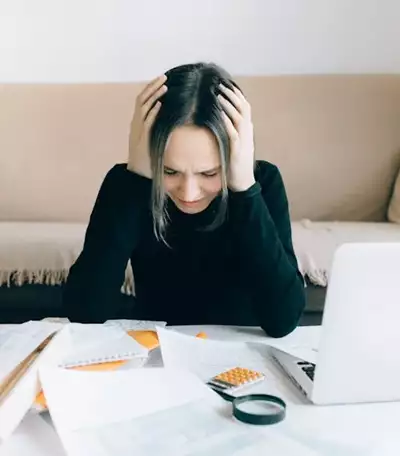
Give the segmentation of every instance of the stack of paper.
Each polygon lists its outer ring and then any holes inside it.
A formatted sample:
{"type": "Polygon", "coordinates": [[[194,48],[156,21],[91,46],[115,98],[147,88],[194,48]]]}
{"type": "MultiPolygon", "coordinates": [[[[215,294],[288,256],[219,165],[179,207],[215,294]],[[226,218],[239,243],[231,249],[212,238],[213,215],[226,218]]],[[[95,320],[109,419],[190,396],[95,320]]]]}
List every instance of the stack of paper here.
{"type": "Polygon", "coordinates": [[[135,366],[142,366],[148,355],[148,350],[127,334],[125,330],[119,326],[109,326],[98,324],[83,324],[73,323],[65,327],[69,332],[69,341],[68,352],[64,354],[59,364],[60,367],[72,367],[113,362],[125,360],[130,360],[133,368],[132,360],[136,362],[135,366]]]}
{"type": "Polygon", "coordinates": [[[127,334],[121,326],[115,325],[85,325],[76,323],[44,321],[32,321],[9,328],[0,328],[0,442],[6,440],[16,428],[33,404],[37,411],[41,411],[47,405],[42,394],[36,401],[41,389],[38,379],[38,367],[45,365],[60,366],[66,368],[74,367],[116,365],[122,362],[129,361],[130,367],[141,367],[145,362],[148,356],[148,350],[127,334]],[[51,340],[43,351],[33,357],[32,355],[40,344],[53,333],[58,333],[51,340]],[[11,384],[10,379],[17,368],[21,372],[11,384]],[[32,358],[32,364],[27,364],[26,360],[32,358]],[[20,369],[24,362],[28,368],[20,369]]]}
{"type": "Polygon", "coordinates": [[[133,320],[122,319],[116,320],[108,320],[103,324],[106,326],[116,326],[121,328],[128,332],[129,331],[156,331],[157,327],[165,328],[167,322],[159,321],[133,320]]]}
{"type": "MultiPolygon", "coordinates": [[[[251,369],[264,373],[266,380],[255,385],[248,392],[262,392],[281,396],[282,390],[280,385],[272,371],[273,367],[269,354],[269,349],[267,345],[254,343],[218,341],[209,339],[202,339],[190,336],[170,330],[158,328],[158,335],[160,342],[163,363],[164,367],[183,369],[194,374],[205,383],[212,377],[231,368],[240,367],[251,369]]],[[[238,390],[234,395],[239,395],[243,392],[238,390]]]]}
{"type": "Polygon", "coordinates": [[[59,330],[62,326],[52,323],[46,323],[30,321],[23,324],[10,328],[0,328],[0,383],[5,379],[10,372],[39,346],[41,342],[54,332],[59,330]]]}
{"type": "Polygon", "coordinates": [[[66,453],[58,436],[53,426],[45,421],[40,415],[32,413],[28,413],[13,434],[2,444],[0,444],[0,456],[66,456],[66,453]]]}
{"type": "MultiPolygon", "coordinates": [[[[354,456],[367,454],[371,456],[398,455],[400,448],[398,433],[399,406],[395,403],[367,404],[348,406],[320,407],[300,405],[287,401],[287,418],[274,426],[256,427],[233,420],[231,404],[224,401],[205,385],[204,380],[223,369],[240,365],[268,371],[267,339],[265,344],[205,340],[158,328],[166,368],[137,369],[109,372],[83,372],[55,367],[52,356],[40,364],[39,374],[46,396],[56,432],[42,420],[28,414],[14,434],[0,449],[0,456],[40,455],[101,456],[132,454],[136,455],[189,456],[252,456],[260,454],[305,456],[328,455],[354,456]]],[[[290,349],[301,349],[308,340],[293,340],[272,341],[286,346],[290,349]]],[[[93,336],[103,331],[88,326],[88,333],[93,337],[87,341],[87,348],[94,349],[93,336]]],[[[274,393],[272,376],[268,376],[265,384],[267,393],[274,393]]],[[[74,340],[78,344],[80,336],[85,341],[83,328],[75,327],[77,335],[74,340]]],[[[12,333],[0,332],[0,339],[5,343],[12,333]]],[[[61,330],[58,335],[67,334],[70,345],[71,326],[68,331],[61,330]]],[[[1,432],[7,423],[3,420],[0,424],[1,432]]],[[[58,347],[58,356],[64,347],[58,347]]]]}
{"type": "Polygon", "coordinates": [[[7,390],[0,401],[0,443],[10,436],[30,408],[36,396],[40,390],[37,373],[40,366],[45,364],[56,365],[59,350],[63,344],[62,325],[54,323],[38,322],[31,321],[11,329],[0,329],[0,380],[1,384],[9,383],[13,371],[21,365],[35,350],[40,344],[52,334],[58,332],[51,341],[33,360],[29,367],[20,372],[24,375],[18,377],[11,390],[7,390]]]}
{"type": "MultiPolygon", "coordinates": [[[[163,363],[164,367],[184,369],[192,373],[205,382],[215,375],[232,368],[241,367],[255,370],[261,372],[265,375],[265,380],[247,388],[245,393],[261,393],[272,394],[297,403],[304,403],[304,398],[298,394],[295,388],[288,387],[289,382],[282,382],[282,376],[279,369],[271,359],[269,352],[270,345],[276,346],[293,353],[304,354],[306,359],[311,357],[310,353],[315,354],[310,348],[302,348],[302,342],[291,341],[270,339],[265,339],[265,343],[255,342],[224,341],[198,338],[163,328],[158,328],[157,332],[160,342],[163,363]]],[[[233,393],[234,396],[240,395],[244,392],[240,389],[233,393]]]]}
{"type": "Polygon", "coordinates": [[[235,421],[231,415],[231,406],[214,393],[196,377],[185,371],[166,369],[137,369],[107,373],[80,372],[57,369],[43,369],[40,374],[52,418],[58,433],[69,456],[85,456],[89,455],[104,456],[131,454],[138,456],[158,455],[169,456],[189,455],[204,456],[215,454],[222,456],[265,454],[294,454],[298,456],[311,454],[300,444],[284,438],[280,433],[268,437],[258,429],[235,421]]]}
{"type": "Polygon", "coordinates": [[[120,328],[127,332],[127,334],[149,350],[152,350],[159,347],[159,341],[157,336],[156,327],[165,327],[167,322],[157,321],[129,320],[123,319],[121,320],[109,320],[105,322],[105,326],[112,326],[120,328]]]}

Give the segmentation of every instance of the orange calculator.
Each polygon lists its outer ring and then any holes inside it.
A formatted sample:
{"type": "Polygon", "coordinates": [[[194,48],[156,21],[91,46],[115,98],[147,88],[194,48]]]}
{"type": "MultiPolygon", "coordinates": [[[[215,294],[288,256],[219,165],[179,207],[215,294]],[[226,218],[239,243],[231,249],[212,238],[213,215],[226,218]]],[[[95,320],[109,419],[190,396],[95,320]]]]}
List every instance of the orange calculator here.
{"type": "Polygon", "coordinates": [[[231,393],[245,387],[251,386],[265,379],[265,375],[263,373],[253,370],[240,367],[235,367],[219,374],[211,378],[207,383],[213,389],[220,392],[231,393]]]}

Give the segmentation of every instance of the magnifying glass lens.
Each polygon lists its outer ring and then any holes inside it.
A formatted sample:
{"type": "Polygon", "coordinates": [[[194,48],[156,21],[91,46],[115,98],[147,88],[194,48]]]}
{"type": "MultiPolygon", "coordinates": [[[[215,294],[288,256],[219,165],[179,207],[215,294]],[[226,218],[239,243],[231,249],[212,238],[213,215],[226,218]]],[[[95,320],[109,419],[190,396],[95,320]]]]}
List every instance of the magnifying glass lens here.
{"type": "Polygon", "coordinates": [[[247,401],[237,405],[237,409],[245,413],[256,415],[270,415],[270,414],[274,415],[282,411],[282,406],[274,403],[263,400],[255,400],[253,401],[247,401]]]}
{"type": "Polygon", "coordinates": [[[241,421],[251,424],[274,424],[284,420],[286,413],[286,405],[284,401],[276,396],[264,394],[252,394],[244,396],[236,397],[233,401],[233,413],[235,417],[241,421]]]}

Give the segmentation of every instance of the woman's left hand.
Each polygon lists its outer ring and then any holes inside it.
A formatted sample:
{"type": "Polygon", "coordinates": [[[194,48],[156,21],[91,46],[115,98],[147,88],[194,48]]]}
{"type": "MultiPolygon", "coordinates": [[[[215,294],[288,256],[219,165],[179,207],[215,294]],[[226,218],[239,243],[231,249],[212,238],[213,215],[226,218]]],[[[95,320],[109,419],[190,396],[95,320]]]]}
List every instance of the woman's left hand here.
{"type": "Polygon", "coordinates": [[[229,100],[229,101],[221,94],[218,95],[218,99],[223,108],[222,113],[230,140],[230,147],[231,151],[230,158],[230,165],[228,173],[228,185],[230,189],[237,192],[246,190],[252,186],[255,182],[254,173],[254,150],[253,127],[251,116],[251,108],[249,103],[241,92],[235,86],[232,90],[220,83],[219,88],[229,100]]]}

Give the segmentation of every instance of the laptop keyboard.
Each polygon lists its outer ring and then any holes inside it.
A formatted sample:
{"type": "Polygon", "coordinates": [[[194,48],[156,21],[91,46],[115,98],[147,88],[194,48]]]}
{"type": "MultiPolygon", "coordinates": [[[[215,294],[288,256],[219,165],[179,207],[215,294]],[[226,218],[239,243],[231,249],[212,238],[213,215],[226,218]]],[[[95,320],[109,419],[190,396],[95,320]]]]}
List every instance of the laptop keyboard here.
{"type": "Polygon", "coordinates": [[[314,379],[315,363],[313,363],[305,361],[300,361],[297,363],[306,374],[313,382],[314,379]]]}

